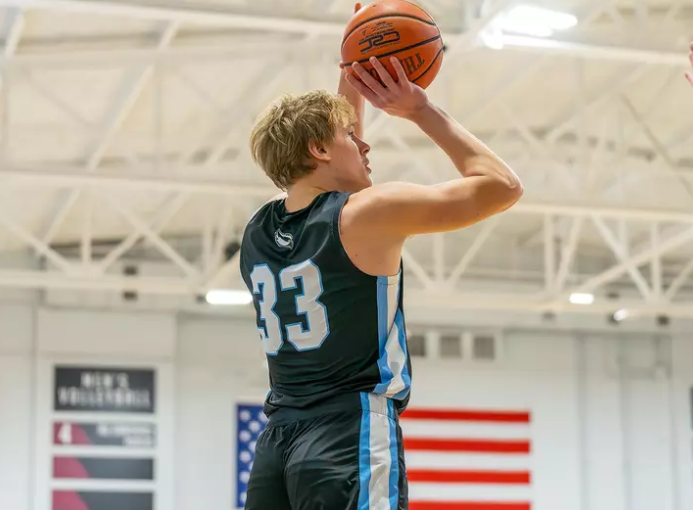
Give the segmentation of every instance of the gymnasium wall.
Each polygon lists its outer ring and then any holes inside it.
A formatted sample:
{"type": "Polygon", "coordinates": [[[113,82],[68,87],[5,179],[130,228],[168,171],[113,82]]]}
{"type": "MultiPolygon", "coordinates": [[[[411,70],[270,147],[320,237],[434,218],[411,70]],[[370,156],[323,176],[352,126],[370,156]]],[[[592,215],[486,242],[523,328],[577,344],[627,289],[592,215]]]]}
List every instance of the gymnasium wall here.
{"type": "MultiPolygon", "coordinates": [[[[155,493],[156,510],[225,510],[236,507],[236,402],[259,403],[266,392],[265,366],[251,321],[190,315],[58,310],[28,305],[0,305],[0,510],[49,510],[51,489],[87,490],[97,486],[102,490],[155,493]],[[78,448],[52,446],[52,420],[75,419],[73,414],[52,412],[53,364],[143,367],[156,369],[156,412],[149,419],[156,425],[157,443],[154,448],[134,449],[114,455],[150,457],[155,460],[155,481],[52,480],[52,455],[87,455],[78,448]]],[[[525,439],[530,445],[530,454],[457,454],[468,470],[505,469],[530,473],[532,483],[450,483],[412,482],[412,495],[419,499],[531,502],[535,510],[681,510],[693,508],[691,389],[693,385],[693,340],[681,333],[671,340],[650,335],[580,334],[517,329],[504,331],[501,356],[494,362],[472,362],[461,360],[415,360],[412,409],[458,412],[462,410],[502,410],[529,417],[521,423],[437,422],[425,419],[405,419],[403,427],[413,436],[525,439]]],[[[440,462],[445,453],[413,452],[412,472],[440,462]]],[[[89,455],[110,455],[111,448],[96,448],[89,455]]],[[[88,414],[79,417],[85,421],[101,419],[88,414]]],[[[118,420],[135,421],[141,418],[115,416],[118,420]]]]}

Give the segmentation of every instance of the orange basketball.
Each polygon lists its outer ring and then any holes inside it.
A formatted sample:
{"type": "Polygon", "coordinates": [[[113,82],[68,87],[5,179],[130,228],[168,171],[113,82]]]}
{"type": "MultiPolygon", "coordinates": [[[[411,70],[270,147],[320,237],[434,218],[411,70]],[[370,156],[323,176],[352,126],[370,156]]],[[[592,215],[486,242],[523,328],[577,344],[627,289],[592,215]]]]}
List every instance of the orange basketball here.
{"type": "Polygon", "coordinates": [[[377,72],[369,63],[369,58],[375,55],[396,81],[396,72],[390,61],[393,56],[400,61],[410,80],[425,89],[434,81],[442,65],[444,46],[439,28],[431,16],[418,6],[406,0],[379,0],[358,11],[349,22],[344,35],[342,46],[342,63],[351,75],[355,75],[350,66],[355,62],[361,63],[368,72],[380,81],[377,72]]]}

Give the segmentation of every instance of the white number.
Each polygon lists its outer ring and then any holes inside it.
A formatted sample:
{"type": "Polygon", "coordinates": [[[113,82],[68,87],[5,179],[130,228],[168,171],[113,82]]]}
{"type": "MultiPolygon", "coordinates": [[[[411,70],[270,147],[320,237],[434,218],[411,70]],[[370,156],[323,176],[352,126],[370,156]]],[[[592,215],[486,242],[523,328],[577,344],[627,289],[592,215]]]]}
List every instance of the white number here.
{"type": "MultiPolygon", "coordinates": [[[[286,339],[299,351],[305,351],[319,348],[329,333],[329,325],[326,308],[319,300],[323,291],[321,275],[319,269],[312,261],[308,261],[285,268],[279,273],[279,281],[282,291],[297,289],[300,280],[304,291],[295,296],[296,314],[306,316],[306,327],[299,323],[285,325],[286,339]]],[[[259,301],[260,309],[260,317],[265,323],[265,327],[259,329],[265,352],[271,355],[276,355],[283,343],[283,337],[280,321],[274,310],[277,300],[277,287],[274,275],[267,265],[255,266],[250,276],[253,283],[253,293],[261,296],[259,301]]]]}
{"type": "Polygon", "coordinates": [[[72,443],[72,429],[71,424],[67,423],[62,423],[58,432],[58,438],[61,444],[68,444],[68,445],[72,443]]]}
{"type": "Polygon", "coordinates": [[[260,336],[263,342],[264,350],[269,354],[273,355],[278,352],[282,344],[282,339],[279,318],[276,314],[273,309],[277,301],[277,290],[273,273],[267,265],[255,266],[250,276],[253,283],[253,293],[261,296],[259,301],[261,318],[265,321],[265,328],[259,328],[260,336]]]}

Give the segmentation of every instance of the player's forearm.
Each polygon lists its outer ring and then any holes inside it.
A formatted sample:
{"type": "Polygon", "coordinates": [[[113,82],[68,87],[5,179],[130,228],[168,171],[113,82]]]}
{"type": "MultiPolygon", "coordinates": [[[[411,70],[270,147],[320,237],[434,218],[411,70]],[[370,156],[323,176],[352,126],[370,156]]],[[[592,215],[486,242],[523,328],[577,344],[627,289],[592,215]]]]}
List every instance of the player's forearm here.
{"type": "Polygon", "coordinates": [[[363,124],[365,105],[365,98],[347,82],[345,78],[346,74],[346,70],[342,68],[339,83],[338,94],[344,96],[355,109],[357,117],[357,124],[355,128],[356,137],[363,138],[363,124]]]}
{"type": "Polygon", "coordinates": [[[521,186],[520,180],[510,167],[499,157],[484,144],[441,109],[429,103],[410,118],[424,132],[448,155],[457,169],[464,177],[477,176],[484,176],[497,178],[512,188],[521,186]]]}

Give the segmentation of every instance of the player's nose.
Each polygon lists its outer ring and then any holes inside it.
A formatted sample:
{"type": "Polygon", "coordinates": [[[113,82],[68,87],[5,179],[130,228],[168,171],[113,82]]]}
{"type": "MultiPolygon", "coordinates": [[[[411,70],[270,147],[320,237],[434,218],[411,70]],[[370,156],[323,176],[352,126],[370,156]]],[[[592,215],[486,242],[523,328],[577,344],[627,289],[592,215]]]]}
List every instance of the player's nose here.
{"type": "Polygon", "coordinates": [[[371,148],[367,143],[360,139],[358,139],[358,144],[360,152],[364,156],[369,153],[371,148]]]}

